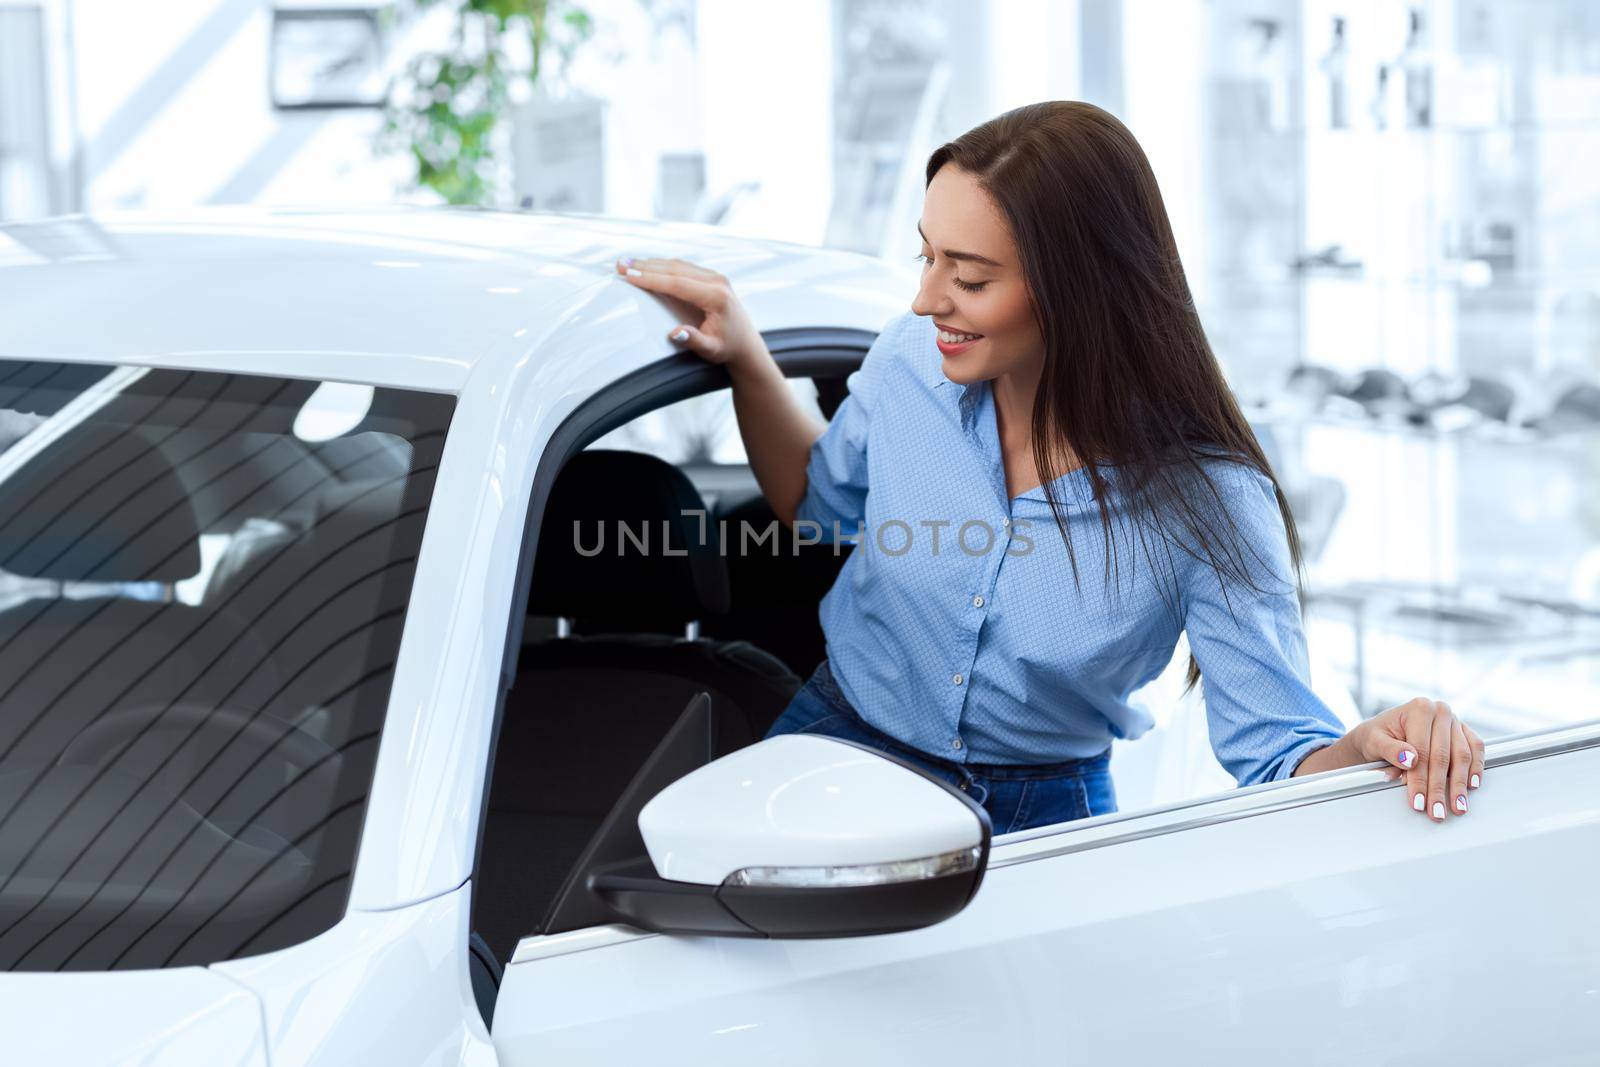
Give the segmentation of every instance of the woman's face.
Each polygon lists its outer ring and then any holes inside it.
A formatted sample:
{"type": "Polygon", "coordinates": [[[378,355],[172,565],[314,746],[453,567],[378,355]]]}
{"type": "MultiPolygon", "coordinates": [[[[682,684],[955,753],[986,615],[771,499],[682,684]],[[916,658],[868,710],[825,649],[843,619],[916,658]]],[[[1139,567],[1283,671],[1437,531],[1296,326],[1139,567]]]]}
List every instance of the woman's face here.
{"type": "Polygon", "coordinates": [[[978,341],[956,351],[941,342],[943,372],[953,382],[968,384],[1014,371],[1035,376],[1043,358],[1043,341],[1034,321],[1020,263],[1008,227],[992,201],[972,175],[948,163],[939,170],[926,190],[921,222],[923,273],[920,289],[912,305],[913,312],[957,333],[982,335],[978,341]]]}

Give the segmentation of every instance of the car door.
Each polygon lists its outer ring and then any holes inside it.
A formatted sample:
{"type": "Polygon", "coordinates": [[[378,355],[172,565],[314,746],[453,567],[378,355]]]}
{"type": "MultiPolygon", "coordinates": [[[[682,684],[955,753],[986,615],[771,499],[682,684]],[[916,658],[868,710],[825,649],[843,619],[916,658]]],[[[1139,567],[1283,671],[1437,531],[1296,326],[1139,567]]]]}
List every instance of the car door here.
{"type": "Polygon", "coordinates": [[[1578,727],[1491,742],[1483,787],[1472,794],[1470,814],[1437,824],[1413,813],[1379,770],[1343,770],[1240,790],[1195,802],[998,837],[983,885],[965,911],[936,926],[906,933],[842,939],[773,941],[650,934],[612,925],[524,940],[506,969],[495,1018],[494,1044],[508,1067],[589,1063],[1124,1062],[1586,1062],[1600,1038],[1600,922],[1592,899],[1600,864],[1600,720],[1578,727]]]}

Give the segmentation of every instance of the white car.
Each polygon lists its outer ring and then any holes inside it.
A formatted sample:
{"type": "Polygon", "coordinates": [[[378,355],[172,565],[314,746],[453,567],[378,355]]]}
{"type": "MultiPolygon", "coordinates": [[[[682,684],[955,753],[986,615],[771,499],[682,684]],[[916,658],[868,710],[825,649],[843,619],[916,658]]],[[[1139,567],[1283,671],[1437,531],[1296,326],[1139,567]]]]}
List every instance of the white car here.
{"type": "Polygon", "coordinates": [[[815,606],[846,556],[792,535],[724,554],[700,524],[761,530],[772,517],[729,441],[725,371],[674,349],[666,335],[683,313],[613,274],[618,255],[682,256],[727,274],[799,392],[830,414],[877,331],[906,308],[914,276],[864,256],[730,236],[712,228],[568,215],[386,208],[367,212],[228,210],[0,226],[0,968],[0,1062],[96,1064],[609,1064],[1589,1062],[1600,1045],[1600,721],[1492,741],[1471,815],[1436,824],[1411,812],[1375,765],[1150,806],[1124,793],[1123,813],[996,837],[968,798],[879,755],[822,737],[759,738],[822,653],[815,606]],[[622,525],[672,536],[655,552],[621,550],[622,525]],[[589,551],[589,524],[617,524],[617,551],[589,551]]]}

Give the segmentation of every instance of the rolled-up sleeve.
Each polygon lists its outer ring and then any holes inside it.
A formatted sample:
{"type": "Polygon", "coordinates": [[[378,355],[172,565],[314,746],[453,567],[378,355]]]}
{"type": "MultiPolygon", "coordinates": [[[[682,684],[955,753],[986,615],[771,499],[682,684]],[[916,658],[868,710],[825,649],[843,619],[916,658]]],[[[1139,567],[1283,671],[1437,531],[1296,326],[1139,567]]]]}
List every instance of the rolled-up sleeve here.
{"type": "Polygon", "coordinates": [[[868,434],[883,361],[888,358],[902,319],[896,318],[881,331],[861,363],[846,379],[847,393],[825,431],[811,446],[806,470],[807,487],[795,511],[795,520],[817,523],[823,544],[838,541],[851,541],[865,518],[868,489],[868,434]]]}
{"type": "MultiPolygon", "coordinates": [[[[1230,558],[1249,573],[1257,590],[1229,576],[1226,565],[1222,579],[1205,559],[1188,559],[1182,570],[1184,620],[1191,650],[1199,666],[1210,739],[1219,762],[1243,786],[1288,778],[1306,755],[1343,737],[1343,724],[1311,688],[1307,648],[1283,523],[1270,480],[1256,472],[1225,461],[1210,470],[1221,500],[1237,528],[1241,551],[1230,558]]],[[[1227,525],[1218,525],[1213,534],[1226,546],[1227,525]]]]}

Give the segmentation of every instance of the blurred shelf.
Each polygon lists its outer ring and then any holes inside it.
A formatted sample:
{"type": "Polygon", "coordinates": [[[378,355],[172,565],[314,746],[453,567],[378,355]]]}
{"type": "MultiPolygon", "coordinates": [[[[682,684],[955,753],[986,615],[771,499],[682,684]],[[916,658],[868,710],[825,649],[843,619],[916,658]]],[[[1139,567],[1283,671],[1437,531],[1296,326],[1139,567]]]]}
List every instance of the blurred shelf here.
{"type": "Polygon", "coordinates": [[[1348,678],[1368,716],[1420,693],[1444,700],[1482,731],[1486,727],[1502,732],[1558,724],[1589,716],[1600,694],[1600,609],[1567,601],[1521,597],[1487,588],[1464,589],[1403,582],[1354,582],[1330,586],[1307,585],[1307,631],[1321,644],[1320,653],[1348,678]]]}
{"type": "Polygon", "coordinates": [[[1306,140],[1367,140],[1376,141],[1403,140],[1426,141],[1431,139],[1491,134],[1535,134],[1600,133],[1600,114],[1588,117],[1543,120],[1535,119],[1484,124],[1453,123],[1420,127],[1377,128],[1373,127],[1338,128],[1303,126],[1256,130],[1220,129],[1208,132],[1208,139],[1220,143],[1292,142],[1306,140]]]}
{"type": "Polygon", "coordinates": [[[1600,447],[1600,429],[1551,432],[1489,420],[1458,428],[1442,429],[1410,422],[1401,417],[1395,418],[1299,411],[1288,405],[1241,401],[1241,409],[1252,424],[1294,429],[1322,427],[1349,430],[1378,437],[1454,445],[1479,444],[1500,448],[1508,445],[1520,449],[1544,448],[1544,454],[1536,458],[1541,462],[1560,456],[1574,460],[1591,461],[1600,447]]]}
{"type": "Polygon", "coordinates": [[[1452,289],[1470,293],[1518,295],[1537,295],[1544,291],[1591,288],[1600,293],[1600,269],[1589,268],[1557,269],[1496,275],[1487,283],[1467,282],[1458,277],[1417,275],[1375,275],[1364,271],[1347,273],[1334,270],[1297,272],[1286,264],[1281,275],[1253,274],[1239,272],[1213,273],[1208,276],[1212,293],[1229,291],[1278,289],[1290,293],[1311,285],[1433,291],[1452,289]]]}

